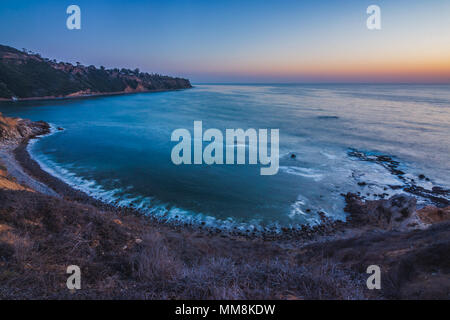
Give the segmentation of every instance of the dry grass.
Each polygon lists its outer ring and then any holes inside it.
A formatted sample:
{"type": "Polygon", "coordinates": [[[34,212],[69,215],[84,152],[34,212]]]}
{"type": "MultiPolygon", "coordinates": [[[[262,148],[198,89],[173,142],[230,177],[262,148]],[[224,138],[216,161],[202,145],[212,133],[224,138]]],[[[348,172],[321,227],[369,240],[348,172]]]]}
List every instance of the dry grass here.
{"type": "Polygon", "coordinates": [[[154,232],[152,233],[148,233],[143,237],[142,242],[138,244],[136,251],[130,257],[130,263],[133,277],[140,281],[158,281],[162,279],[169,281],[177,278],[179,272],[182,266],[180,262],[176,260],[164,242],[163,238],[159,232],[154,232]]]}
{"type": "Polygon", "coordinates": [[[292,255],[283,253],[281,249],[264,250],[264,244],[240,242],[234,244],[225,238],[191,237],[190,235],[151,226],[142,218],[131,216],[119,217],[111,212],[101,212],[92,207],[23,191],[0,191],[0,225],[4,227],[0,231],[0,298],[89,298],[206,299],[330,299],[362,298],[356,287],[361,284],[328,260],[319,268],[296,263],[292,255]],[[82,290],[72,294],[65,288],[66,268],[70,264],[80,265],[82,272],[82,290]]]}
{"type": "Polygon", "coordinates": [[[0,164],[0,189],[13,190],[24,190],[32,192],[34,191],[30,189],[21,185],[21,184],[17,183],[13,177],[9,176],[6,167],[1,164],[1,161],[0,164]]]}

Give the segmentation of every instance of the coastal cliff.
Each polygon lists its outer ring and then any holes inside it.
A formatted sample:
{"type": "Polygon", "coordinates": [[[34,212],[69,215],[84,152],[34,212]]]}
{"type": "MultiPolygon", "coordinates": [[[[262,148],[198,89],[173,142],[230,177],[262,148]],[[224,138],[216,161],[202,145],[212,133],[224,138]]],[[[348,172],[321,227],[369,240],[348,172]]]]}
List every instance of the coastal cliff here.
{"type": "Polygon", "coordinates": [[[72,65],[71,63],[59,62],[42,57],[38,54],[29,52],[25,50],[21,51],[11,47],[0,45],[0,100],[44,98],[61,98],[96,95],[173,90],[191,88],[190,80],[140,72],[138,68],[134,70],[124,69],[105,69],[104,67],[86,66],[80,64],[72,65]]]}
{"type": "Polygon", "coordinates": [[[26,120],[19,118],[4,117],[0,111],[0,145],[10,143],[19,143],[24,139],[29,138],[33,136],[46,134],[50,132],[50,128],[49,124],[43,121],[34,121],[26,120]]]}

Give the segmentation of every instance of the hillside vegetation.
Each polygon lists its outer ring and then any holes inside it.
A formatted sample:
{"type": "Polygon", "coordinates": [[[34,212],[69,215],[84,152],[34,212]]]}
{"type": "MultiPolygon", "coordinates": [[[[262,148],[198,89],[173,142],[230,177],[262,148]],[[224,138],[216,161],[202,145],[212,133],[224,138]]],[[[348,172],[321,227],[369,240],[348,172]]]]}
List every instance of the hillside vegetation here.
{"type": "Polygon", "coordinates": [[[111,93],[122,93],[182,89],[192,87],[188,79],[174,78],[157,74],[142,73],[138,69],[134,70],[124,69],[106,69],[102,67],[76,65],[43,58],[38,54],[32,53],[25,50],[20,51],[11,47],[0,45],[0,98],[9,99],[13,97],[22,98],[49,97],[64,97],[111,93]]]}

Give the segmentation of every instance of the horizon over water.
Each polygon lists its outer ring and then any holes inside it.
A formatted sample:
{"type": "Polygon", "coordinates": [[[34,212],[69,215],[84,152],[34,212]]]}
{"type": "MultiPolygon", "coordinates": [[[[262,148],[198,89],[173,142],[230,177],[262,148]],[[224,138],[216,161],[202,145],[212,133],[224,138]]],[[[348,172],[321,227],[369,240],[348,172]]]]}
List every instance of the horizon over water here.
{"type": "Polygon", "coordinates": [[[35,101],[0,104],[0,111],[6,115],[45,121],[65,129],[35,141],[29,147],[31,154],[45,170],[93,196],[109,202],[125,205],[131,204],[165,221],[201,223],[210,226],[242,230],[285,227],[319,223],[319,211],[334,219],[345,219],[343,193],[358,192],[370,199],[377,198],[373,195],[385,193],[391,195],[402,191],[389,188],[405,183],[380,164],[360,160],[349,155],[349,150],[355,149],[371,154],[389,155],[399,162],[406,178],[429,190],[435,185],[449,189],[450,119],[450,85],[368,84],[198,84],[192,89],[177,91],[67,100],[35,101]],[[280,129],[280,170],[275,176],[260,176],[260,165],[174,165],[171,161],[171,151],[176,142],[170,141],[172,131],[179,128],[188,129],[192,134],[194,121],[202,120],[204,130],[209,128],[228,129],[280,129]],[[431,181],[417,178],[422,174],[431,181]],[[296,159],[289,157],[294,152],[296,159]]]}

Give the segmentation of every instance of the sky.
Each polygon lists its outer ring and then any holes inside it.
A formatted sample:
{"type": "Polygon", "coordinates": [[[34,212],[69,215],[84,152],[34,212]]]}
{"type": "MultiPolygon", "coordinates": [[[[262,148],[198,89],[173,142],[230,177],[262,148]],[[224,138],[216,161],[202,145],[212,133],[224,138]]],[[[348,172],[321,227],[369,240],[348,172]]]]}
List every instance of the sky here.
{"type": "Polygon", "coordinates": [[[51,59],[97,66],[135,68],[145,71],[189,78],[193,83],[262,82],[332,83],[339,82],[385,82],[450,83],[450,0],[235,0],[220,1],[216,0],[140,0],[88,0],[0,0],[0,44],[29,49],[51,59]],[[68,30],[66,26],[67,7],[74,4],[81,8],[81,30],[68,30]],[[369,30],[366,25],[368,5],[378,5],[381,10],[381,30],[369,30]]]}

